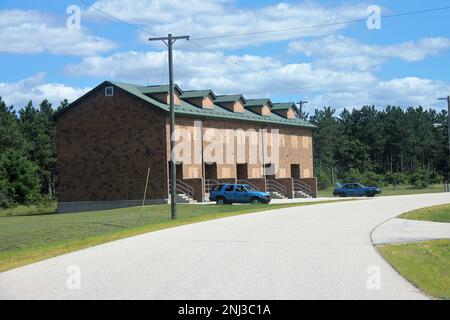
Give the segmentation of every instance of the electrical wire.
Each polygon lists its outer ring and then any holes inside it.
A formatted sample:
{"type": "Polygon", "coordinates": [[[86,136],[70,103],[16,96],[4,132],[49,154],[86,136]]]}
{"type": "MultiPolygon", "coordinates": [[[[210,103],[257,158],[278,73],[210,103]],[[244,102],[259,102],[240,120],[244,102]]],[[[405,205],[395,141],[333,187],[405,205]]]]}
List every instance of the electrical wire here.
{"type": "MultiPolygon", "coordinates": [[[[195,37],[189,39],[189,42],[206,51],[216,55],[223,59],[223,56],[207,48],[195,41],[237,37],[282,32],[290,31],[313,28],[327,27],[331,26],[348,24],[367,21],[367,18],[362,18],[360,19],[356,19],[344,21],[313,25],[305,26],[300,26],[288,28],[259,31],[243,33],[221,35],[207,36],[195,38],[195,37]]],[[[160,36],[150,32],[147,30],[116,17],[98,8],[84,0],[78,0],[83,4],[118,22],[122,23],[134,29],[153,36],[160,36]]],[[[401,13],[382,16],[385,19],[422,14],[447,10],[449,10],[450,6],[444,6],[446,7],[441,7],[401,13]]],[[[296,86],[291,83],[276,78],[266,73],[265,76],[285,85],[289,87],[289,90],[296,89],[301,90],[314,89],[318,89],[320,86],[296,86]]],[[[248,70],[251,70],[246,66],[237,62],[232,62],[226,59],[224,59],[226,63],[236,65],[248,70]]],[[[165,75],[165,71],[162,72],[162,81],[164,81],[165,75]]]]}
{"type": "MultiPolygon", "coordinates": [[[[289,91],[290,90],[295,89],[300,90],[304,90],[309,89],[318,88],[318,86],[296,86],[289,82],[281,80],[272,76],[269,74],[265,74],[265,76],[272,79],[273,80],[290,87],[289,91]]],[[[193,40],[189,39],[187,43],[191,43],[204,50],[221,58],[223,58],[223,56],[218,53],[211,50],[193,40]]],[[[237,62],[232,62],[226,59],[224,59],[226,63],[231,64],[242,67],[248,71],[254,72],[251,70],[245,65],[237,62]]]]}
{"type": "Polygon", "coordinates": [[[111,19],[117,21],[115,22],[120,22],[127,25],[132,28],[147,34],[155,36],[159,36],[157,35],[152,33],[147,30],[116,17],[96,7],[90,3],[84,0],[78,0],[82,3],[90,8],[91,8],[110,18],[111,19]]]}
{"type": "MultiPolygon", "coordinates": [[[[367,21],[367,18],[360,18],[351,20],[334,22],[330,23],[292,27],[288,28],[259,31],[243,33],[230,34],[200,37],[196,38],[192,38],[191,40],[205,40],[236,37],[264,34],[281,32],[298,30],[305,29],[325,27],[340,25],[348,24],[367,21]]],[[[408,16],[440,11],[449,10],[450,6],[441,7],[401,13],[382,16],[383,19],[389,19],[399,17],[408,16]]]]}

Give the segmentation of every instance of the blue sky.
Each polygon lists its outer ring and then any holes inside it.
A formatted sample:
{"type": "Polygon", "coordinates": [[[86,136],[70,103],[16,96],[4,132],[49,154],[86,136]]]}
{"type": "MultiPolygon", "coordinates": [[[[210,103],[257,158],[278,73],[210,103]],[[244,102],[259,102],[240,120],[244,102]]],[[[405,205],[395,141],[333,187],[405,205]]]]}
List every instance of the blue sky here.
{"type": "Polygon", "coordinates": [[[0,4],[0,65],[2,72],[0,80],[0,94],[6,102],[19,108],[32,98],[36,103],[46,97],[55,104],[64,98],[73,100],[105,79],[143,84],[157,84],[167,81],[165,46],[161,43],[150,43],[146,40],[151,34],[164,35],[170,32],[177,34],[189,34],[193,39],[198,38],[309,26],[366,18],[369,5],[381,7],[381,30],[370,30],[364,22],[252,35],[177,42],[175,46],[175,80],[183,89],[197,89],[210,88],[220,94],[241,92],[248,97],[269,97],[274,101],[308,99],[308,109],[331,105],[338,109],[373,104],[383,108],[388,104],[406,106],[444,107],[436,99],[450,94],[450,10],[392,18],[383,17],[388,15],[448,6],[448,1],[440,0],[418,1],[292,1],[164,0],[84,0],[95,7],[134,26],[115,21],[80,1],[15,1],[3,0],[0,4]],[[66,11],[71,4],[81,9],[80,28],[67,29],[66,22],[70,15],[66,11]]]}

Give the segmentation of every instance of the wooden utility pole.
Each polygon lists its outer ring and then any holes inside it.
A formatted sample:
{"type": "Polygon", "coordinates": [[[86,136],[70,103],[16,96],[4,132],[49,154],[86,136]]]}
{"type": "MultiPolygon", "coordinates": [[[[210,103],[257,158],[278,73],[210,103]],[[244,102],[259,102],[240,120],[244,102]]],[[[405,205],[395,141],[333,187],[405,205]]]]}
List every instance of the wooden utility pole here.
{"type": "Polygon", "coordinates": [[[169,33],[167,37],[149,38],[149,41],[163,41],[167,45],[168,49],[169,71],[169,84],[170,106],[170,125],[171,137],[170,141],[171,149],[171,166],[170,170],[171,174],[171,217],[174,221],[177,217],[176,204],[177,187],[176,178],[176,172],[175,145],[175,122],[174,99],[174,91],[173,68],[173,57],[172,46],[177,40],[182,39],[189,40],[189,36],[173,36],[169,33]]]}
{"type": "Polygon", "coordinates": [[[450,96],[446,97],[448,98],[440,98],[441,101],[446,100],[447,102],[448,111],[447,115],[448,119],[448,144],[449,142],[448,149],[450,153],[450,96]]]}
{"type": "Polygon", "coordinates": [[[299,106],[297,112],[298,117],[301,118],[303,115],[303,106],[308,103],[308,101],[304,101],[300,100],[299,104],[298,102],[299,106]]]}
{"type": "Polygon", "coordinates": [[[441,98],[438,100],[442,101],[446,100],[448,105],[448,129],[449,145],[449,155],[450,153],[450,96],[445,97],[447,98],[441,98]]]}

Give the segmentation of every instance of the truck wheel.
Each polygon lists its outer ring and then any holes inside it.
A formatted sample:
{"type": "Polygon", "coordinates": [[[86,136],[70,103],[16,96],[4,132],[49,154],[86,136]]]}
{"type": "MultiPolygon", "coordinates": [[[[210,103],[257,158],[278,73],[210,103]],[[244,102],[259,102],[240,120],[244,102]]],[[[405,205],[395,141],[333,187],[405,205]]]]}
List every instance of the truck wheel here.
{"type": "Polygon", "coordinates": [[[216,204],[219,205],[224,205],[225,203],[225,199],[223,197],[219,197],[218,199],[217,197],[216,204]]]}

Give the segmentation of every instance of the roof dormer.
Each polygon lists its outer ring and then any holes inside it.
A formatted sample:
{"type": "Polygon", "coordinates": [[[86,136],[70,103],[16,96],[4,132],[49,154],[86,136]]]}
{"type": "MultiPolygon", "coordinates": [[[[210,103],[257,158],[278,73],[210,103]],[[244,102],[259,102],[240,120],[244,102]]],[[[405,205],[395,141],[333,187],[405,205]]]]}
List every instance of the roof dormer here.
{"type": "MultiPolygon", "coordinates": [[[[169,93],[170,86],[168,85],[162,85],[158,86],[151,86],[143,87],[142,92],[144,94],[162,103],[169,105],[170,103],[170,91],[169,93]]],[[[180,98],[182,94],[182,90],[176,85],[174,87],[174,104],[176,105],[180,105],[180,98]]]]}
{"type": "Polygon", "coordinates": [[[295,103],[291,102],[287,103],[277,103],[273,104],[272,108],[272,112],[273,112],[287,119],[295,119],[296,117],[296,107],[295,103]]]}
{"type": "Polygon", "coordinates": [[[221,96],[217,96],[215,102],[215,103],[228,110],[234,112],[239,113],[243,113],[244,111],[244,106],[246,102],[245,98],[241,95],[223,95],[221,96]]]}
{"type": "Polygon", "coordinates": [[[214,107],[214,101],[216,98],[215,94],[210,90],[197,90],[195,91],[184,91],[181,96],[181,99],[200,108],[211,109],[214,107]]]}
{"type": "Polygon", "coordinates": [[[272,102],[268,99],[255,99],[253,100],[247,100],[247,103],[245,104],[245,108],[259,115],[268,117],[272,115],[272,111],[271,110],[273,106],[272,102]]]}

